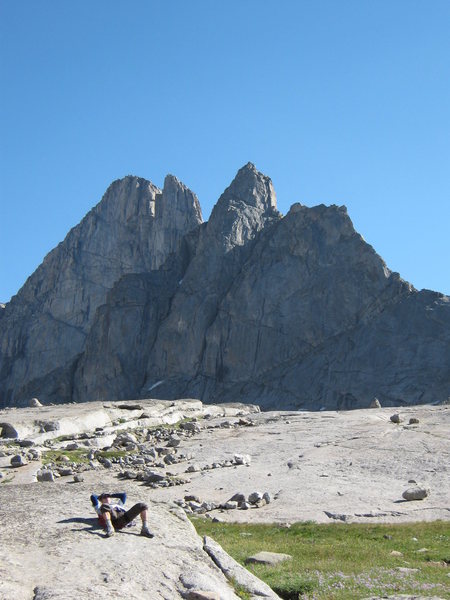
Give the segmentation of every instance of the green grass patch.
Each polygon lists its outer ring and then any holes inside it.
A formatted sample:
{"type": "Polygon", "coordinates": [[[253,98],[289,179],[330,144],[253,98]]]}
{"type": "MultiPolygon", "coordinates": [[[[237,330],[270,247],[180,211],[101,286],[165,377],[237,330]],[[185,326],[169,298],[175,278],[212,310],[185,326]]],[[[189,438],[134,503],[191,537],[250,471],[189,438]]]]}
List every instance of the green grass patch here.
{"type": "Polygon", "coordinates": [[[417,594],[450,598],[450,580],[448,576],[450,559],[450,522],[439,521],[397,525],[381,524],[329,524],[299,523],[287,528],[272,525],[215,523],[204,519],[192,518],[199,535],[208,535],[217,541],[230,555],[265,582],[284,600],[308,599],[321,600],[329,599],[338,600],[363,598],[372,595],[417,594]],[[293,558],[274,567],[249,564],[245,562],[248,557],[262,550],[290,554],[293,558]],[[392,555],[392,550],[402,554],[392,555]]]}
{"type": "Polygon", "coordinates": [[[61,460],[61,456],[66,456],[70,462],[79,463],[87,463],[89,462],[87,449],[79,449],[75,450],[49,450],[42,454],[42,462],[44,465],[50,463],[56,463],[61,462],[61,464],[65,464],[61,460]]]}

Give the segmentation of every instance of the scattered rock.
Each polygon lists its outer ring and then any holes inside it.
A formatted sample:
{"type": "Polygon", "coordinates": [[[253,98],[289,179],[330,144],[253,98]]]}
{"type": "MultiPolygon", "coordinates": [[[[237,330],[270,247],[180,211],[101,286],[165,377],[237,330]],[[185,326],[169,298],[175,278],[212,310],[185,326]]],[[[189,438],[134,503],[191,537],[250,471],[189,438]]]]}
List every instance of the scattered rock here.
{"type": "Polygon", "coordinates": [[[392,550],[390,553],[391,556],[398,557],[403,556],[402,552],[396,551],[397,550],[392,550]]]}
{"type": "Polygon", "coordinates": [[[201,466],[196,463],[193,464],[188,466],[186,470],[187,473],[197,472],[201,471],[201,466]]]}
{"type": "Polygon", "coordinates": [[[66,462],[66,463],[70,462],[70,458],[65,455],[59,455],[56,460],[59,462],[66,462]]]}
{"type": "Polygon", "coordinates": [[[262,498],[255,503],[252,505],[255,506],[257,508],[261,508],[267,504],[264,498],[262,498]]]}
{"type": "Polygon", "coordinates": [[[64,449],[68,451],[71,451],[76,450],[80,448],[80,446],[79,444],[75,442],[70,442],[72,443],[67,444],[64,449]]]}
{"type": "Polygon", "coordinates": [[[180,424],[180,429],[194,433],[198,433],[200,432],[200,428],[197,422],[185,422],[180,424]]]}
{"type": "Polygon", "coordinates": [[[397,412],[390,417],[390,421],[394,423],[399,424],[402,420],[399,414],[397,412]]]}
{"type": "Polygon", "coordinates": [[[201,499],[197,496],[195,495],[185,495],[184,497],[184,501],[189,502],[191,501],[201,503],[201,499]]]}
{"type": "Polygon", "coordinates": [[[263,551],[251,556],[246,559],[246,563],[260,564],[269,565],[276,565],[287,560],[292,559],[292,556],[288,554],[270,552],[264,551],[263,551]]]}
{"type": "Polygon", "coordinates": [[[418,418],[412,417],[409,420],[409,425],[416,424],[418,424],[420,422],[418,418]]]}
{"type": "Polygon", "coordinates": [[[242,455],[240,454],[235,454],[234,457],[234,463],[237,465],[250,465],[251,461],[251,456],[247,454],[242,455]]]}
{"type": "Polygon", "coordinates": [[[167,443],[167,446],[171,448],[174,448],[179,446],[181,442],[181,440],[178,436],[172,435],[169,439],[167,443]]]}
{"type": "Polygon", "coordinates": [[[29,402],[29,407],[41,407],[43,406],[41,402],[37,399],[39,398],[32,398],[29,402]]]}
{"type": "Polygon", "coordinates": [[[324,511],[325,514],[330,518],[334,520],[338,520],[340,521],[347,522],[352,518],[348,515],[339,513],[333,513],[328,511],[324,511]]]}
{"type": "Polygon", "coordinates": [[[19,446],[23,448],[29,448],[33,446],[34,445],[34,441],[32,440],[28,440],[28,439],[26,440],[20,440],[19,442],[19,446]]]}
{"type": "Polygon", "coordinates": [[[267,503],[265,504],[270,504],[271,500],[271,496],[269,492],[265,492],[262,499],[267,503]]]}
{"type": "Polygon", "coordinates": [[[166,479],[165,475],[155,471],[146,471],[144,477],[145,481],[152,483],[158,483],[165,480],[166,479]]]}
{"type": "Polygon", "coordinates": [[[255,504],[261,500],[262,500],[263,496],[259,491],[254,491],[256,492],[252,492],[248,497],[248,502],[251,504],[255,504]]]}
{"type": "Polygon", "coordinates": [[[246,496],[242,493],[238,493],[240,492],[236,493],[229,499],[229,501],[236,502],[239,504],[246,502],[246,496]]]}
{"type": "Polygon", "coordinates": [[[417,486],[408,489],[403,492],[402,496],[405,500],[410,501],[422,500],[429,496],[430,490],[427,488],[417,486]]]}
{"type": "Polygon", "coordinates": [[[10,462],[11,466],[15,468],[24,466],[28,464],[27,462],[22,455],[15,455],[11,458],[10,462]]]}
{"type": "Polygon", "coordinates": [[[42,469],[44,470],[39,470],[36,475],[38,482],[54,482],[55,480],[54,474],[51,470],[47,469],[42,469]]]}
{"type": "Polygon", "coordinates": [[[381,404],[379,400],[375,397],[372,401],[369,407],[370,408],[381,408],[381,404]]]}
{"type": "Polygon", "coordinates": [[[58,469],[59,476],[69,476],[73,475],[73,470],[70,468],[62,468],[58,469]]]}
{"type": "Polygon", "coordinates": [[[84,475],[81,473],[76,473],[73,477],[73,481],[77,483],[85,481],[84,480],[84,475]]]}

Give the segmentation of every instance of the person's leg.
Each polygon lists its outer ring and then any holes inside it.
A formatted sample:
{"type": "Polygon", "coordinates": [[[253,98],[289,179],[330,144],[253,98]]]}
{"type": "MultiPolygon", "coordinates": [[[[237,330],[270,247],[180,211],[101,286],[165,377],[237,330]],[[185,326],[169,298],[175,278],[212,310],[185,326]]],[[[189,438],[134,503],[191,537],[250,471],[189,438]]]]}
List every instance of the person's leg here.
{"type": "MultiPolygon", "coordinates": [[[[142,529],[146,536],[145,529],[149,533],[147,521],[147,512],[148,508],[147,504],[143,503],[137,503],[119,517],[114,523],[115,528],[119,529],[125,526],[139,516],[140,516],[142,523],[142,529]]],[[[150,533],[149,537],[153,537],[150,533]]]]}
{"type": "Polygon", "coordinates": [[[144,503],[137,503],[119,518],[116,526],[124,526],[129,523],[138,516],[141,518],[142,524],[141,534],[147,537],[153,537],[148,527],[147,516],[148,506],[144,503]]]}
{"type": "Polygon", "coordinates": [[[147,516],[147,509],[145,509],[141,511],[140,515],[142,523],[141,534],[147,537],[154,537],[152,533],[150,531],[148,527],[147,516]]]}
{"type": "Polygon", "coordinates": [[[111,514],[107,511],[102,511],[102,513],[106,523],[106,533],[107,537],[111,537],[115,532],[111,519],[111,514]]]}

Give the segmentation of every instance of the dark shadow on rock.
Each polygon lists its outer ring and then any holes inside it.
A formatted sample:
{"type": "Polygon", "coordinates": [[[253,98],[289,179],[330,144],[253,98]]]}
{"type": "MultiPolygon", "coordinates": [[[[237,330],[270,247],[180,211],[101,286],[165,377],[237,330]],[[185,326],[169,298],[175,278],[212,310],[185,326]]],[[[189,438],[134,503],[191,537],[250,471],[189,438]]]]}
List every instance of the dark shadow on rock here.
{"type": "Polygon", "coordinates": [[[96,518],[72,517],[73,518],[64,519],[57,522],[60,523],[81,523],[89,525],[94,528],[100,528],[100,527],[96,518]]]}

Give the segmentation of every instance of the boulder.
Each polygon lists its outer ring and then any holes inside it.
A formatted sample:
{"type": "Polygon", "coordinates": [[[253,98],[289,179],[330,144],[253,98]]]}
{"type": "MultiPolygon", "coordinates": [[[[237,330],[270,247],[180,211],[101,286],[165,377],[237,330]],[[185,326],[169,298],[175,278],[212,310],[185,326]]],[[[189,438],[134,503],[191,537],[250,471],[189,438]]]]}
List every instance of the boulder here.
{"type": "Polygon", "coordinates": [[[235,454],[233,459],[236,465],[250,465],[251,463],[251,456],[247,454],[235,454]]]}
{"type": "Polygon", "coordinates": [[[167,442],[167,446],[171,448],[174,448],[179,446],[181,442],[181,440],[179,436],[173,435],[171,436],[170,436],[167,442]]]}
{"type": "Polygon", "coordinates": [[[239,504],[246,502],[246,498],[245,494],[238,492],[237,492],[228,500],[230,501],[234,501],[238,503],[239,504]]]}
{"type": "Polygon", "coordinates": [[[13,468],[25,466],[27,462],[22,455],[15,455],[10,459],[10,463],[13,468]]]}
{"type": "Polygon", "coordinates": [[[422,500],[429,496],[430,490],[427,488],[419,486],[415,486],[407,489],[403,492],[402,496],[405,500],[410,501],[422,500]]]}
{"type": "Polygon", "coordinates": [[[36,475],[38,483],[39,482],[54,482],[55,480],[54,474],[51,470],[47,469],[43,469],[38,471],[36,475]]]}
{"type": "Polygon", "coordinates": [[[32,407],[41,407],[43,406],[41,402],[36,398],[32,398],[29,402],[29,406],[32,407]]]}
{"type": "Polygon", "coordinates": [[[261,500],[262,500],[263,496],[259,491],[254,491],[256,492],[252,492],[248,497],[248,502],[251,504],[255,504],[261,500]]]}
{"type": "Polygon", "coordinates": [[[260,580],[241,565],[226,553],[219,544],[205,535],[203,548],[229,580],[233,581],[244,588],[250,594],[263,600],[281,600],[279,596],[266,584],[260,580]]]}
{"type": "Polygon", "coordinates": [[[292,556],[288,554],[271,552],[265,551],[260,552],[251,556],[246,559],[246,563],[253,564],[260,564],[274,566],[278,564],[287,560],[291,560],[292,556]]]}

